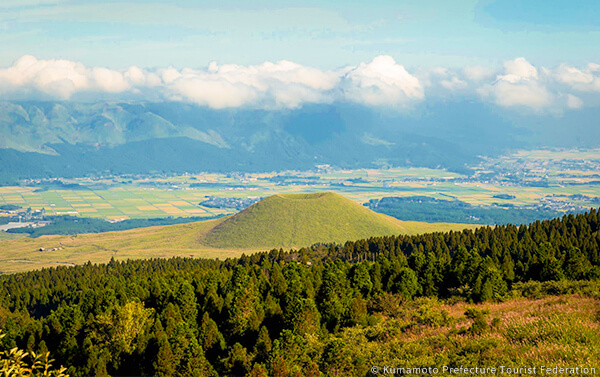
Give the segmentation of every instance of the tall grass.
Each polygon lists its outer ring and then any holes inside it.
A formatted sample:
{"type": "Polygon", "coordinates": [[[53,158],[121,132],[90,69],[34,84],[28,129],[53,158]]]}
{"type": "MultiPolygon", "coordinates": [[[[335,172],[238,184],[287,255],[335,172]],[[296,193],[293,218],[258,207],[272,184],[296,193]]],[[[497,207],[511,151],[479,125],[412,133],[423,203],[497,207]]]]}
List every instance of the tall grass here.
{"type": "Polygon", "coordinates": [[[464,366],[494,367],[507,366],[531,366],[598,367],[600,358],[600,299],[574,294],[536,298],[516,298],[500,303],[488,303],[476,305],[465,303],[449,304],[429,299],[423,299],[399,303],[397,308],[392,308],[380,316],[379,323],[370,327],[356,327],[345,330],[340,336],[347,344],[354,356],[363,358],[367,365],[404,367],[443,366],[457,367],[464,366]],[[474,331],[477,322],[486,321],[483,330],[474,331]]]}

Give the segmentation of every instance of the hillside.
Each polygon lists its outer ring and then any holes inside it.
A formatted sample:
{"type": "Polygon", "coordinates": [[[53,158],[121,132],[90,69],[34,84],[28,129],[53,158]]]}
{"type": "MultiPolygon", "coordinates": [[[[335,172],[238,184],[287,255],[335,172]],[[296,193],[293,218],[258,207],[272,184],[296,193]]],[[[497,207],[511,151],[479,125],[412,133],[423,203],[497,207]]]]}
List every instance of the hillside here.
{"type": "Polygon", "coordinates": [[[70,236],[44,236],[37,238],[25,238],[0,241],[0,273],[11,273],[61,265],[77,265],[90,261],[94,263],[106,263],[113,257],[117,260],[180,257],[225,258],[281,247],[296,247],[309,246],[318,242],[342,242],[375,236],[404,234],[409,235],[440,231],[459,230],[476,227],[475,225],[439,223],[405,222],[374,212],[348,199],[334,193],[276,195],[263,200],[235,215],[219,219],[185,224],[152,227],[102,233],[70,236]]]}
{"type": "Polygon", "coordinates": [[[204,240],[207,245],[215,247],[235,247],[239,248],[258,247],[293,247],[306,246],[321,242],[341,242],[374,236],[408,233],[400,221],[384,215],[378,214],[338,194],[327,192],[310,194],[282,194],[269,197],[228,218],[208,232],[204,240]]]}
{"type": "MultiPolygon", "coordinates": [[[[558,375],[549,371],[555,368],[569,368],[563,375],[595,375],[600,357],[599,309],[600,305],[600,213],[595,209],[584,214],[572,215],[519,227],[512,225],[479,228],[474,232],[434,233],[429,235],[377,237],[326,248],[315,246],[302,250],[275,250],[222,261],[197,258],[183,258],[118,261],[0,276],[0,327],[5,335],[0,344],[0,351],[14,346],[52,353],[57,365],[65,365],[70,376],[115,375],[119,376],[192,375],[190,368],[200,376],[368,376],[370,368],[411,368],[411,375],[433,375],[413,369],[428,366],[440,368],[495,368],[497,372],[473,373],[456,372],[451,375],[496,375],[533,376],[528,370],[500,373],[501,368],[546,368],[542,375],[558,375]]],[[[190,242],[173,233],[172,242],[190,242]]],[[[164,237],[166,227],[151,233],[164,237]]],[[[202,229],[190,229],[188,236],[202,229]]]]}

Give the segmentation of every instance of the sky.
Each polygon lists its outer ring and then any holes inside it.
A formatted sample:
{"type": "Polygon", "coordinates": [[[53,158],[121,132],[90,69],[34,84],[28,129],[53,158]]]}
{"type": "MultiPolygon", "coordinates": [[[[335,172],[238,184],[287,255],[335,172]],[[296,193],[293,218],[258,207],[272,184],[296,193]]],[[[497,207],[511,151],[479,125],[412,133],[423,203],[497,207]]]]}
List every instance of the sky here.
{"type": "Polygon", "coordinates": [[[433,98],[471,98],[501,107],[535,112],[564,111],[599,105],[600,92],[600,2],[596,0],[473,0],[359,1],[353,0],[259,1],[136,1],[4,0],[0,3],[0,99],[82,99],[115,97],[160,100],[185,101],[215,108],[246,106],[264,108],[296,108],[306,103],[353,102],[374,106],[406,108],[433,98]]]}

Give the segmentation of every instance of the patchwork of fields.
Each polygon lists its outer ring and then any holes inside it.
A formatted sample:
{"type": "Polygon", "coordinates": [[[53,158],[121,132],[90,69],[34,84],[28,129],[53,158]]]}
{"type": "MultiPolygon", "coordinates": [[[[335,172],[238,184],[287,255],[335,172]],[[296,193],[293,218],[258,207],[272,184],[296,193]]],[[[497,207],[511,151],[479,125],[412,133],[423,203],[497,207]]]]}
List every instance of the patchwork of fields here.
{"type": "Polygon", "coordinates": [[[96,217],[117,220],[135,218],[171,216],[200,216],[213,217],[230,212],[218,209],[202,207],[197,204],[204,199],[206,194],[192,191],[183,191],[167,189],[149,189],[134,185],[121,185],[99,190],[95,189],[57,190],[38,191],[33,187],[0,187],[0,204],[13,204],[38,210],[45,209],[47,214],[56,215],[76,215],[88,217],[96,217]]]}
{"type": "Polygon", "coordinates": [[[234,208],[210,208],[199,204],[209,196],[226,197],[264,197],[279,193],[302,193],[328,191],[337,192],[359,203],[387,196],[409,196],[422,195],[445,200],[457,199],[475,205],[490,205],[495,204],[520,206],[537,205],[548,202],[560,209],[561,205],[591,207],[590,200],[600,198],[600,185],[590,180],[590,171],[572,172],[566,178],[562,172],[561,179],[578,180],[576,184],[566,184],[562,181],[552,180],[544,187],[521,186],[498,180],[494,181],[471,178],[442,170],[398,168],[394,169],[380,169],[342,170],[326,169],[319,171],[229,175],[221,174],[202,174],[165,177],[131,177],[125,180],[120,177],[63,180],[65,187],[33,183],[18,187],[0,187],[0,204],[12,204],[37,210],[44,208],[48,215],[70,215],[117,220],[135,218],[194,216],[210,218],[234,213],[234,208]],[[500,194],[509,195],[512,199],[501,199],[494,197],[500,194]]]}

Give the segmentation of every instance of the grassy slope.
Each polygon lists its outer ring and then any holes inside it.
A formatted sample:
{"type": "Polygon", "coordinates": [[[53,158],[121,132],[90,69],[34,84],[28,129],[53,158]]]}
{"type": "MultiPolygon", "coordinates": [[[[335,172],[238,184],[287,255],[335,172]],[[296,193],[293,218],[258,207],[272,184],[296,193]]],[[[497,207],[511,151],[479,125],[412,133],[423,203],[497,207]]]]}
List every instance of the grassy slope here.
{"type": "Polygon", "coordinates": [[[132,230],[70,236],[55,235],[4,241],[0,245],[0,273],[12,273],[60,265],[82,264],[88,261],[95,263],[106,263],[113,257],[120,260],[146,258],[190,257],[221,258],[240,256],[245,250],[239,250],[231,249],[223,250],[202,246],[198,240],[221,219],[193,223],[133,229],[132,230]],[[62,247],[62,250],[39,252],[40,247],[47,249],[62,247]]]}
{"type": "Polygon", "coordinates": [[[27,234],[18,234],[9,233],[2,231],[0,231],[0,241],[16,239],[27,237],[27,234]]]}
{"type": "Polygon", "coordinates": [[[68,236],[47,236],[0,241],[0,273],[12,273],[60,265],[82,264],[88,261],[95,263],[106,263],[113,257],[120,260],[144,258],[193,257],[216,258],[238,257],[242,254],[267,250],[273,247],[293,247],[309,246],[317,242],[343,242],[377,235],[394,234],[414,234],[438,231],[459,230],[476,226],[461,224],[433,224],[414,222],[404,222],[372,211],[336,194],[278,195],[263,201],[258,208],[251,207],[235,216],[193,223],[135,229],[124,231],[68,236]],[[61,250],[40,252],[40,248],[51,249],[61,247],[61,250]],[[338,216],[327,217],[335,212],[338,216]],[[310,199],[302,201],[302,197],[310,199]]]}
{"type": "Polygon", "coordinates": [[[269,197],[226,219],[207,234],[204,242],[208,245],[221,248],[226,247],[251,248],[260,247],[299,247],[311,245],[320,242],[335,242],[342,243],[348,240],[354,240],[376,236],[400,234],[415,234],[429,231],[457,229],[456,224],[432,224],[413,222],[403,222],[388,216],[376,213],[338,194],[328,192],[312,194],[282,194],[269,197]]]}
{"type": "MultiPolygon", "coordinates": [[[[474,305],[463,303],[451,305],[424,298],[392,307],[379,323],[372,327],[360,327],[348,328],[340,335],[350,352],[352,359],[363,358],[365,365],[409,367],[435,366],[440,367],[444,365],[472,367],[529,366],[596,367],[597,374],[600,357],[600,299],[575,295],[564,295],[535,299],[516,298],[505,302],[474,305]],[[486,322],[489,327],[480,333],[470,333],[468,330],[474,322],[463,315],[468,308],[487,309],[486,322]]],[[[516,373],[515,375],[533,375],[525,373],[516,373]]]]}
{"type": "Polygon", "coordinates": [[[216,247],[234,246],[239,247],[292,247],[305,246],[320,242],[341,242],[376,235],[387,235],[400,233],[404,231],[400,223],[390,218],[382,216],[352,201],[334,193],[319,193],[315,194],[285,194],[271,196],[253,205],[224,221],[207,234],[205,242],[209,245],[216,247]]]}

